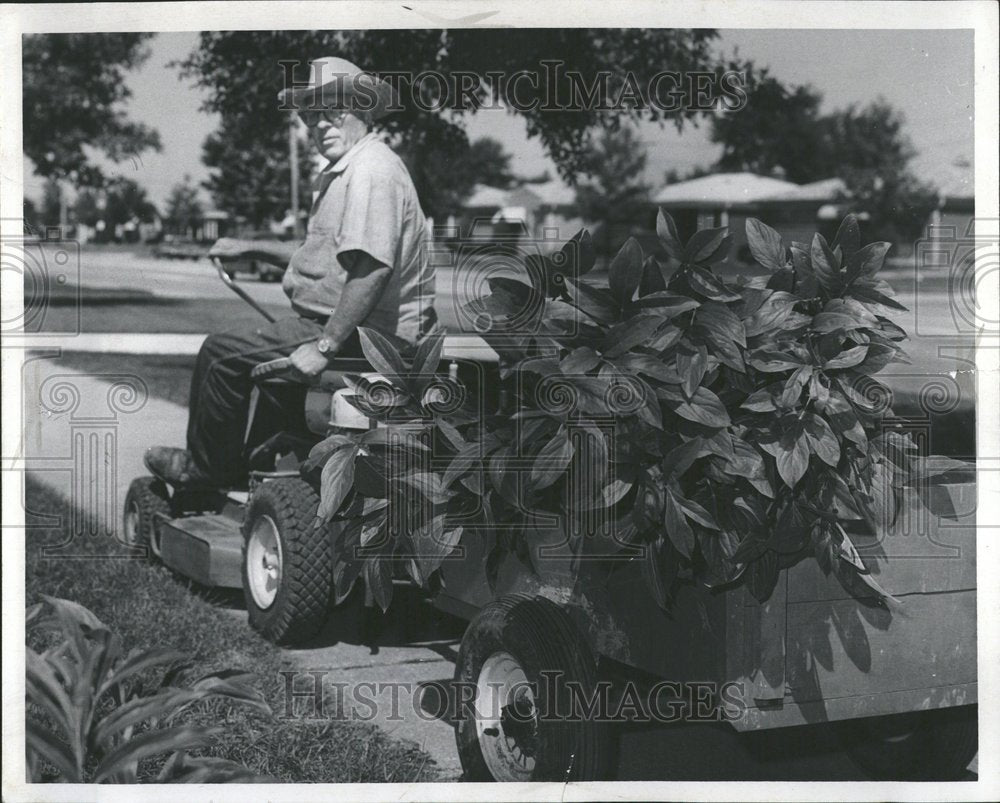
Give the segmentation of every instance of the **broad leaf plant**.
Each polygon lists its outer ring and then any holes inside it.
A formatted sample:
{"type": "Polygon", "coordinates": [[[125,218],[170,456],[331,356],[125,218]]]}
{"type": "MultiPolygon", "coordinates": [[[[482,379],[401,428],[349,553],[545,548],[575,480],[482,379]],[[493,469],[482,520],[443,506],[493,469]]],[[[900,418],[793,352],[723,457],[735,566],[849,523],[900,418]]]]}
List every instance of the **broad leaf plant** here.
{"type": "Polygon", "coordinates": [[[657,603],[667,608],[678,583],[699,582],[717,588],[744,581],[757,600],[769,599],[781,568],[811,557],[855,594],[887,598],[859,554],[851,533],[881,533],[896,515],[898,490],[910,480],[917,464],[916,447],[906,434],[886,425],[888,389],[874,377],[890,362],[908,361],[900,344],[907,335],[890,317],[903,309],[880,274],[889,246],[885,241],[862,245],[857,218],[846,217],[831,243],[817,233],[810,243],[784,242],[778,232],[756,219],[747,220],[748,249],[767,274],[727,281],[713,269],[729,254],[730,237],[724,227],[700,230],[684,243],[671,217],[660,210],[656,231],[669,260],[664,265],[631,238],[611,261],[605,282],[593,279],[595,255],[588,232],[581,231],[553,255],[528,257],[523,278],[491,278],[489,292],[466,309],[502,361],[497,388],[477,393],[441,372],[442,335],[427,339],[409,356],[375,331],[361,330],[364,352],[379,378],[355,378],[351,402],[380,425],[363,433],[336,433],[316,446],[305,469],[320,476],[322,520],[333,524],[336,596],[342,599],[361,576],[382,608],[390,604],[393,573],[402,567],[421,585],[433,584],[442,562],[463,537],[487,538],[487,573],[492,583],[503,555],[514,552],[531,571],[534,514],[557,514],[569,533],[580,533],[573,521],[598,511],[613,513],[614,540],[622,546],[642,545],[644,576],[657,603]]]}

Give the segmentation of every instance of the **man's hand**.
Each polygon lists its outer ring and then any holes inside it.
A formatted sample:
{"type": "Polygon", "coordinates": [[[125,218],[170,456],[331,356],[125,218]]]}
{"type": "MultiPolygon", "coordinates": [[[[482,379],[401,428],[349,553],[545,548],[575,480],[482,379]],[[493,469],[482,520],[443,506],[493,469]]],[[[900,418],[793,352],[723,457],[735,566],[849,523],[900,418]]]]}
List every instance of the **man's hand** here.
{"type": "Polygon", "coordinates": [[[328,367],[330,355],[321,353],[318,349],[316,342],[309,342],[298,347],[290,356],[292,367],[304,376],[311,377],[317,376],[328,367]]]}
{"type": "Polygon", "coordinates": [[[217,240],[208,252],[209,258],[216,258],[226,261],[238,260],[244,257],[247,251],[246,241],[235,238],[224,237],[217,240]]]}

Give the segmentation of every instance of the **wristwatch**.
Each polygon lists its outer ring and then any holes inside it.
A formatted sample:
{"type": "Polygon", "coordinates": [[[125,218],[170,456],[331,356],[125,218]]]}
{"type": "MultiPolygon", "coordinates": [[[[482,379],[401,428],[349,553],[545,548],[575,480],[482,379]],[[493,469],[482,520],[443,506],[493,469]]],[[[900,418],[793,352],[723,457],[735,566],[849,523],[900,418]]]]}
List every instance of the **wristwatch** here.
{"type": "Polygon", "coordinates": [[[317,350],[322,354],[326,355],[334,351],[334,342],[329,338],[325,336],[318,339],[316,343],[317,350]]]}

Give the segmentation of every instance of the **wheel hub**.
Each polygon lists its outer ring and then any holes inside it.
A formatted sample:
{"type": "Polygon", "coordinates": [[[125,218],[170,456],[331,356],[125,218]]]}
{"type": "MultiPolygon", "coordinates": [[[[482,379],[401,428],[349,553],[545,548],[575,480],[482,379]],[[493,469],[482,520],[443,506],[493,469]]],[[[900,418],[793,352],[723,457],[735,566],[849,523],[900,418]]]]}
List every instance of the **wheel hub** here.
{"type": "Polygon", "coordinates": [[[535,767],[538,748],[538,718],[533,691],[519,662],[509,653],[500,651],[489,656],[483,665],[477,682],[476,725],[480,748],[486,764],[496,781],[530,781],[535,767]]]}
{"type": "Polygon", "coordinates": [[[268,609],[274,602],[281,582],[282,566],[282,558],[281,545],[276,524],[268,515],[262,515],[255,523],[248,539],[246,556],[248,585],[254,603],[261,609],[268,609]]]}

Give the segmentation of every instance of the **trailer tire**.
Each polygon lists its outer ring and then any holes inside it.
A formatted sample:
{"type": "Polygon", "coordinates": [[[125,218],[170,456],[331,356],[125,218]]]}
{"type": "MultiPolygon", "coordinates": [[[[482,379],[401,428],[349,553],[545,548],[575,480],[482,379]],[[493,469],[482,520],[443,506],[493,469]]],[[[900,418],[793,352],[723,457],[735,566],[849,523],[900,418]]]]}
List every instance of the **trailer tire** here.
{"type": "Polygon", "coordinates": [[[123,510],[123,539],[128,546],[147,548],[147,559],[153,560],[160,555],[159,534],[156,519],[156,513],[170,514],[171,510],[169,493],[165,484],[160,480],[151,476],[143,476],[133,480],[128,489],[123,510]]]}
{"type": "Polygon", "coordinates": [[[577,699],[570,694],[566,681],[572,681],[588,697],[597,689],[597,669],[593,652],[565,612],[550,600],[526,594],[510,594],[487,604],[470,624],[461,642],[455,672],[456,692],[462,706],[455,716],[456,742],[466,781],[556,781],[605,779],[610,774],[612,749],[609,729],[591,716],[583,716],[577,699]],[[499,683],[506,684],[493,698],[489,686],[500,690],[499,683]],[[552,671],[555,682],[540,673],[552,671]]]}
{"type": "Polygon", "coordinates": [[[331,535],[328,528],[315,524],[319,497],[311,485],[298,478],[281,478],[265,482],[253,493],[243,524],[242,580],[250,625],[268,640],[277,644],[299,644],[316,635],[326,621],[332,601],[331,535]]]}
{"type": "Polygon", "coordinates": [[[978,727],[977,706],[969,705],[926,711],[921,711],[852,721],[844,724],[841,734],[847,753],[858,766],[877,780],[958,780],[964,777],[968,766],[978,751],[978,727]]]}

